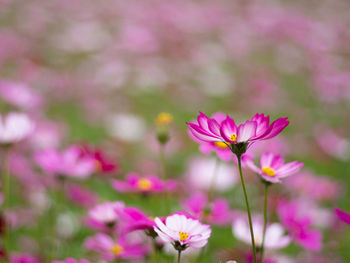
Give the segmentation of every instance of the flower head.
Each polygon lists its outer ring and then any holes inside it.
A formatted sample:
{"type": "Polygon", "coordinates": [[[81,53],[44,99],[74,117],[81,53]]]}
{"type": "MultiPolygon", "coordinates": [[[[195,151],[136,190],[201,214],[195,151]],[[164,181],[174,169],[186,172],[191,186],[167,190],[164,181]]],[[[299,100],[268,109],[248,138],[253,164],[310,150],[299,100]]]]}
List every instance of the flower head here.
{"type": "Polygon", "coordinates": [[[90,209],[88,213],[91,225],[95,225],[114,226],[119,218],[117,211],[118,211],[124,208],[124,203],[116,201],[117,202],[106,202],[99,204],[94,207],[90,209]]]}
{"type": "Polygon", "coordinates": [[[117,211],[117,212],[121,219],[122,221],[127,223],[127,225],[124,229],[125,232],[135,231],[136,230],[140,230],[153,231],[153,229],[155,225],[154,219],[153,218],[148,216],[138,209],[133,207],[126,207],[122,209],[117,211]]]}
{"type": "Polygon", "coordinates": [[[114,239],[107,235],[102,233],[99,233],[94,236],[87,238],[85,242],[85,247],[89,250],[100,252],[103,258],[107,260],[126,259],[134,259],[143,257],[148,251],[146,247],[139,242],[132,242],[126,239],[126,237],[121,237],[118,239],[114,239]]]}
{"type": "Polygon", "coordinates": [[[269,139],[278,135],[290,122],[286,118],[279,118],[270,124],[269,116],[265,116],[264,114],[257,114],[250,120],[237,126],[234,120],[227,115],[226,118],[222,123],[218,123],[214,118],[209,118],[201,112],[197,119],[197,123],[187,123],[192,134],[200,140],[207,142],[221,142],[227,144],[236,154],[240,154],[244,153],[248,145],[256,141],[269,139]]]}
{"type": "Polygon", "coordinates": [[[288,203],[284,201],[281,201],[278,206],[278,214],[281,222],[286,228],[295,242],[306,249],[313,251],[319,251],[322,246],[322,233],[318,230],[310,228],[312,223],[312,219],[309,215],[301,214],[300,211],[299,204],[294,201],[288,203]]]}
{"type": "Polygon", "coordinates": [[[5,116],[0,115],[0,144],[9,144],[16,143],[22,140],[28,136],[32,133],[34,129],[34,125],[33,121],[29,119],[29,117],[25,114],[15,112],[11,112],[5,116]]]}
{"type": "Polygon", "coordinates": [[[269,152],[266,152],[262,154],[260,161],[260,167],[256,166],[250,157],[244,158],[243,161],[246,167],[250,168],[253,171],[257,173],[266,181],[273,183],[281,183],[280,179],[287,177],[298,172],[302,167],[303,163],[296,161],[285,163],[281,155],[277,155],[269,152]]]}
{"type": "Polygon", "coordinates": [[[334,212],[336,215],[338,219],[342,221],[348,225],[350,225],[350,213],[348,213],[342,210],[337,207],[335,209],[334,207],[334,212]]]}
{"type": "Polygon", "coordinates": [[[198,220],[189,217],[182,213],[176,213],[167,217],[166,218],[164,223],[159,217],[155,218],[156,225],[154,229],[162,240],[168,243],[172,243],[175,249],[179,250],[183,250],[187,248],[187,247],[198,248],[204,247],[207,243],[211,233],[211,229],[209,225],[201,224],[198,220]]]}
{"type": "Polygon", "coordinates": [[[106,156],[105,152],[100,149],[95,149],[91,147],[87,146],[83,146],[81,152],[81,156],[94,158],[96,166],[96,171],[100,173],[106,174],[114,172],[118,169],[116,163],[106,156]]]}
{"type": "Polygon", "coordinates": [[[146,194],[151,193],[157,193],[167,191],[171,191],[175,190],[176,186],[176,182],[172,180],[164,181],[160,180],[157,176],[151,175],[147,175],[142,177],[135,173],[131,173],[126,176],[126,181],[114,180],[112,181],[112,185],[115,190],[122,192],[138,192],[146,194]]]}

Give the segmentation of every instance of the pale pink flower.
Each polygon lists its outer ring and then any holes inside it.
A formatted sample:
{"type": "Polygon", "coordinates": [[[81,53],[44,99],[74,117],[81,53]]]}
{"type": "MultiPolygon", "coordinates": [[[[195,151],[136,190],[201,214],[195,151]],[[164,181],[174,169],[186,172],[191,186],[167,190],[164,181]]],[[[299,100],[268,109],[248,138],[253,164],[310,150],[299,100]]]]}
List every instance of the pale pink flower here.
{"type": "Polygon", "coordinates": [[[198,248],[204,247],[207,243],[211,233],[211,229],[209,225],[202,224],[197,219],[190,218],[183,214],[174,214],[166,217],[164,224],[160,218],[155,218],[156,225],[154,229],[162,240],[167,243],[172,243],[176,250],[183,250],[187,248],[187,247],[198,248]]]}
{"type": "MultiPolygon", "coordinates": [[[[291,237],[285,233],[284,229],[281,224],[275,223],[271,223],[273,224],[268,225],[266,229],[265,240],[264,246],[269,249],[279,249],[287,246],[291,241],[291,237]]],[[[237,218],[233,224],[233,233],[236,238],[248,244],[251,244],[250,230],[248,222],[242,218],[237,218]]],[[[263,221],[256,218],[253,221],[254,238],[256,246],[261,246],[263,237],[263,221]]]]}
{"type": "Polygon", "coordinates": [[[54,263],[89,263],[91,262],[86,259],[83,259],[79,260],[71,258],[67,258],[67,259],[60,261],[62,260],[55,260],[51,262],[54,263]]]}

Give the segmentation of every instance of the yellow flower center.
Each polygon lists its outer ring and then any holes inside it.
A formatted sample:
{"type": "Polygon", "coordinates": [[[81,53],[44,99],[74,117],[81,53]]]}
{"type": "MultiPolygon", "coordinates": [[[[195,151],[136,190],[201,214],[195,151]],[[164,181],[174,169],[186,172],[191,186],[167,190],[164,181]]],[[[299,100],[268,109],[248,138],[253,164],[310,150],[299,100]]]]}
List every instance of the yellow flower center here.
{"type": "Polygon", "coordinates": [[[150,180],[146,178],[141,178],[143,179],[139,179],[137,183],[137,186],[140,190],[145,191],[151,190],[153,185],[151,181],[150,180]]]}
{"type": "Polygon", "coordinates": [[[276,174],[275,170],[269,167],[263,167],[262,170],[263,173],[271,177],[275,176],[275,172],[276,174]]]}
{"type": "Polygon", "coordinates": [[[182,242],[186,241],[186,240],[189,236],[190,235],[185,232],[179,232],[180,239],[182,242]]]}
{"type": "Polygon", "coordinates": [[[111,248],[111,252],[116,255],[118,255],[122,253],[123,253],[124,249],[123,247],[118,244],[116,244],[111,248]]]}
{"type": "Polygon", "coordinates": [[[173,116],[170,114],[165,112],[161,112],[163,113],[160,113],[157,117],[155,121],[157,125],[169,125],[173,120],[173,116]]]}
{"type": "Polygon", "coordinates": [[[230,137],[231,142],[232,141],[235,142],[237,138],[237,134],[233,133],[230,137]]]}
{"type": "Polygon", "coordinates": [[[224,149],[226,149],[228,147],[226,143],[222,142],[214,142],[214,145],[219,148],[224,149]]]}

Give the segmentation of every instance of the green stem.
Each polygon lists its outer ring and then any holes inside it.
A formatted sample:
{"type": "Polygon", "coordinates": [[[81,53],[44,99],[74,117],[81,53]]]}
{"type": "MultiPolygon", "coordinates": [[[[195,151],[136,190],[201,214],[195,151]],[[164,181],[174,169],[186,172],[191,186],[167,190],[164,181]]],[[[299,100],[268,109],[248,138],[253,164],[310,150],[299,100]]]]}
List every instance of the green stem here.
{"type": "Polygon", "coordinates": [[[269,184],[267,183],[265,183],[265,189],[264,206],[264,222],[263,233],[261,249],[260,262],[261,263],[263,263],[264,249],[265,236],[266,232],[267,222],[267,202],[268,190],[269,184]]]}
{"type": "Polygon", "coordinates": [[[245,184],[242,172],[241,161],[241,155],[237,155],[239,171],[240,175],[241,182],[244,194],[247,212],[249,223],[251,237],[252,249],[253,251],[254,263],[257,263],[256,254],[256,250],[254,236],[252,221],[249,203],[246,190],[245,184]]]}
{"type": "Polygon", "coordinates": [[[181,254],[181,250],[178,250],[178,252],[177,263],[180,263],[181,254]]]}
{"type": "Polygon", "coordinates": [[[158,251],[157,244],[155,239],[153,239],[153,243],[154,255],[154,263],[158,263],[159,262],[158,257],[158,251]]]}
{"type": "Polygon", "coordinates": [[[4,168],[2,185],[4,197],[3,204],[3,213],[5,220],[5,224],[3,236],[4,246],[5,251],[9,254],[10,246],[10,228],[8,222],[6,222],[6,218],[5,211],[10,205],[10,154],[10,150],[6,149],[4,161],[4,168]]]}
{"type": "MultiPolygon", "coordinates": [[[[165,144],[161,143],[160,144],[159,157],[161,162],[162,168],[162,179],[165,181],[167,178],[167,167],[165,155],[165,144]]],[[[165,211],[168,213],[170,213],[169,198],[169,193],[167,190],[165,193],[165,199],[164,197],[165,204],[164,202],[165,207],[165,211]]]]}

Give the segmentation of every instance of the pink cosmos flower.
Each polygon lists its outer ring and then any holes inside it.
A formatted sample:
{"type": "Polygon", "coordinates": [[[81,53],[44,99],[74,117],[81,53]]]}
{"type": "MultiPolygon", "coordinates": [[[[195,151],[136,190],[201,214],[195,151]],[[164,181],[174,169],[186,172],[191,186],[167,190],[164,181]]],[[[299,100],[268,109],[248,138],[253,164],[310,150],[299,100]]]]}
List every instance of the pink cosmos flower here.
{"type": "Polygon", "coordinates": [[[73,145],[68,148],[62,152],[54,149],[48,149],[40,151],[35,154],[35,160],[38,165],[46,172],[52,174],[63,176],[68,176],[78,178],[86,178],[90,176],[95,170],[96,164],[94,159],[90,156],[84,157],[81,156],[81,149],[77,146],[73,145]]]}
{"type": "Polygon", "coordinates": [[[165,218],[165,224],[159,217],[155,218],[156,225],[154,229],[159,236],[164,242],[168,243],[172,243],[176,250],[183,250],[187,248],[187,247],[198,248],[204,247],[207,243],[211,233],[211,229],[209,225],[202,224],[197,220],[189,217],[184,214],[180,214],[176,213],[165,218]]]}
{"type": "Polygon", "coordinates": [[[211,224],[222,225],[226,224],[232,220],[233,215],[233,211],[230,211],[228,203],[226,199],[217,199],[210,203],[209,204],[207,196],[201,193],[196,193],[198,194],[194,194],[183,203],[184,207],[188,210],[190,214],[201,220],[206,221],[211,224]]]}
{"type": "Polygon", "coordinates": [[[34,256],[27,254],[16,254],[14,255],[10,255],[10,262],[13,263],[39,263],[39,260],[34,257],[34,256]]]}
{"type": "Polygon", "coordinates": [[[312,221],[311,217],[307,215],[299,213],[299,206],[297,202],[289,202],[281,201],[278,206],[278,214],[282,224],[286,227],[294,241],[298,244],[306,249],[313,251],[319,251],[322,246],[322,233],[318,230],[310,228],[312,221]]]}
{"type": "Polygon", "coordinates": [[[129,173],[126,177],[126,181],[114,180],[112,181],[112,185],[115,190],[122,192],[138,192],[146,194],[151,193],[157,193],[167,191],[174,191],[176,187],[176,183],[174,180],[162,181],[157,177],[153,175],[147,175],[142,177],[135,173],[129,173]]]}
{"type": "Polygon", "coordinates": [[[78,184],[73,184],[68,186],[66,193],[69,199],[73,202],[79,205],[84,207],[89,208],[97,203],[98,198],[93,192],[88,189],[83,187],[78,184]]]}
{"type": "Polygon", "coordinates": [[[9,144],[18,142],[22,140],[30,135],[34,129],[34,125],[33,121],[29,119],[29,118],[26,114],[14,112],[12,112],[4,116],[0,115],[0,144],[9,144]]]}
{"type": "Polygon", "coordinates": [[[61,261],[57,260],[52,261],[52,263],[91,263],[87,260],[85,259],[77,260],[72,258],[68,258],[66,259],[61,261]]]}
{"type": "Polygon", "coordinates": [[[296,173],[300,170],[303,165],[303,163],[296,161],[285,163],[281,155],[277,155],[269,152],[266,152],[262,154],[260,161],[260,167],[256,166],[252,160],[252,159],[248,157],[243,159],[245,166],[249,168],[253,171],[257,173],[266,181],[273,183],[281,183],[281,178],[284,178],[296,173]]]}
{"type": "Polygon", "coordinates": [[[350,225],[350,213],[348,213],[342,210],[337,207],[335,209],[334,207],[334,212],[339,220],[340,220],[349,225],[350,225]]]}
{"type": "Polygon", "coordinates": [[[106,154],[100,149],[94,149],[88,146],[84,146],[82,149],[82,156],[90,156],[95,159],[96,165],[96,170],[101,173],[106,174],[114,172],[117,168],[116,163],[110,159],[106,157],[106,154]]]}
{"type": "Polygon", "coordinates": [[[118,214],[121,220],[127,224],[128,225],[124,228],[125,232],[129,232],[137,230],[141,230],[152,231],[155,225],[154,219],[150,217],[149,217],[140,210],[136,208],[132,207],[126,207],[122,209],[117,211],[118,214]]]}
{"type": "Polygon", "coordinates": [[[87,219],[90,226],[92,226],[98,229],[106,227],[113,227],[117,222],[119,218],[118,213],[118,211],[123,209],[124,207],[124,203],[122,202],[117,201],[115,202],[105,202],[97,205],[89,210],[87,219]]]}
{"type": "Polygon", "coordinates": [[[126,259],[135,259],[143,257],[149,251],[146,247],[139,242],[134,242],[128,241],[124,236],[116,240],[107,235],[102,233],[99,233],[94,236],[87,238],[84,245],[85,245],[86,249],[94,251],[99,252],[103,258],[107,260],[126,259]]]}
{"type": "Polygon", "coordinates": [[[41,105],[43,100],[40,94],[35,91],[35,90],[30,88],[27,84],[19,82],[8,81],[0,80],[0,97],[7,102],[11,104],[24,110],[34,109],[39,107],[41,105]]]}
{"type": "MultiPolygon", "coordinates": [[[[191,138],[195,141],[200,144],[199,148],[201,152],[207,155],[208,155],[212,152],[215,152],[220,159],[224,161],[228,161],[232,160],[232,153],[229,147],[223,142],[217,141],[213,142],[209,142],[201,140],[194,136],[192,132],[189,133],[189,134],[191,138]]],[[[220,126],[225,119],[225,114],[221,112],[218,112],[212,115],[212,119],[216,120],[220,126]]]]}
{"type": "Polygon", "coordinates": [[[269,139],[278,135],[290,122],[286,118],[279,118],[270,124],[269,116],[265,116],[264,114],[257,114],[250,120],[248,120],[244,123],[237,126],[234,120],[228,116],[220,124],[214,119],[208,117],[201,112],[197,119],[197,123],[187,123],[193,135],[202,141],[209,142],[224,142],[229,145],[244,144],[250,144],[256,141],[269,139]]]}
{"type": "MultiPolygon", "coordinates": [[[[291,242],[291,237],[285,234],[285,231],[281,225],[277,223],[273,223],[268,225],[266,229],[265,240],[264,247],[271,249],[279,249],[287,246],[291,242]]],[[[248,222],[242,218],[237,218],[233,224],[233,233],[235,237],[244,242],[251,245],[250,231],[248,222]]],[[[263,230],[263,221],[256,218],[253,221],[254,238],[256,246],[262,246],[263,230]]]]}

